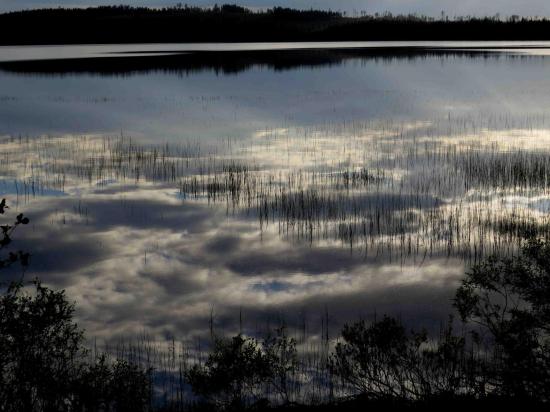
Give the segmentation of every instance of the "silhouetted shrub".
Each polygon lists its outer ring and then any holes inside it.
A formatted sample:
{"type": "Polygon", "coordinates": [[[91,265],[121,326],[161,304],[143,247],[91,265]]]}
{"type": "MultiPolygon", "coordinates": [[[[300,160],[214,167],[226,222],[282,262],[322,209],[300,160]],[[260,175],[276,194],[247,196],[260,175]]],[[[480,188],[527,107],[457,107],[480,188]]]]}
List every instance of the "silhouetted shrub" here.
{"type": "Polygon", "coordinates": [[[149,410],[151,406],[151,371],[124,360],[110,361],[106,355],[99,356],[95,361],[90,362],[83,344],[83,333],[73,320],[74,305],[67,301],[64,291],[52,291],[35,279],[32,290],[20,282],[11,284],[0,297],[0,410],[8,412],[61,411],[103,411],[124,412],[149,410]]]}
{"type": "Polygon", "coordinates": [[[152,379],[150,370],[146,370],[136,365],[123,360],[118,360],[113,363],[109,362],[106,356],[102,355],[94,363],[86,364],[83,368],[75,387],[75,397],[73,406],[74,410],[85,411],[103,411],[134,412],[147,411],[151,409],[152,379]]]}
{"type": "Polygon", "coordinates": [[[80,371],[79,365],[83,357],[82,340],[83,335],[73,320],[74,306],[66,300],[64,292],[56,292],[43,287],[39,281],[34,281],[35,290],[31,293],[24,288],[22,283],[12,283],[0,299],[0,411],[33,411],[66,410],[66,404],[72,397],[72,383],[78,379],[80,371]]]}
{"type": "Polygon", "coordinates": [[[473,267],[457,292],[455,304],[463,320],[479,326],[478,330],[474,332],[474,338],[489,346],[494,358],[491,363],[490,387],[501,395],[519,398],[533,398],[546,401],[550,399],[550,242],[532,239],[526,243],[517,257],[493,257],[473,267]]]}
{"type": "MultiPolygon", "coordinates": [[[[7,412],[77,411],[145,411],[151,407],[151,382],[150,371],[123,360],[112,362],[104,355],[90,363],[87,357],[88,353],[83,344],[83,332],[73,320],[75,306],[67,300],[64,291],[54,291],[44,286],[37,278],[30,284],[20,281],[10,283],[1,290],[0,299],[0,411],[7,412]]],[[[0,251],[4,251],[12,243],[12,236],[18,226],[28,224],[30,220],[19,213],[14,223],[1,225],[0,251]]],[[[28,266],[30,254],[19,251],[0,256],[0,269],[19,263],[24,267],[28,266]]],[[[0,203],[0,214],[4,214],[8,207],[4,198],[0,203]]]]}
{"type": "Polygon", "coordinates": [[[371,399],[424,400],[428,399],[469,396],[476,399],[500,397],[545,402],[550,400],[550,242],[532,239],[524,245],[519,256],[509,257],[491,257],[471,269],[456,294],[455,305],[473,339],[453,335],[452,319],[437,341],[430,342],[425,333],[407,332],[399,322],[392,318],[387,317],[369,324],[363,321],[345,326],[342,332],[343,342],[338,343],[331,360],[331,366],[335,374],[353,394],[371,399]]]}
{"type": "Polygon", "coordinates": [[[95,362],[87,365],[83,369],[79,380],[75,382],[74,389],[76,394],[74,404],[76,410],[86,410],[93,411],[108,410],[108,405],[110,405],[112,396],[112,389],[111,385],[112,377],[112,371],[105,355],[100,355],[95,362]]]}
{"type": "Polygon", "coordinates": [[[194,393],[204,398],[207,402],[212,403],[218,407],[229,409],[239,409],[249,406],[267,405],[270,401],[263,395],[270,392],[265,386],[269,386],[287,403],[289,399],[288,388],[288,379],[297,369],[297,354],[294,340],[286,337],[282,329],[274,336],[268,337],[262,342],[239,334],[229,339],[215,337],[212,350],[204,365],[194,365],[186,374],[189,383],[192,387],[194,393]]]}
{"type": "MultiPolygon", "coordinates": [[[[17,215],[15,221],[10,224],[4,224],[0,225],[1,234],[0,235],[0,253],[4,252],[12,242],[12,236],[16,229],[21,225],[26,225],[29,223],[29,219],[22,214],[17,215]]],[[[19,262],[23,267],[27,267],[29,263],[30,254],[22,251],[10,252],[0,255],[0,270],[8,267],[19,262]]],[[[9,207],[7,206],[5,198],[0,201],[0,215],[4,214],[9,207]]]]}
{"type": "Polygon", "coordinates": [[[364,320],[344,327],[342,333],[343,342],[337,344],[331,359],[331,367],[334,373],[352,393],[370,400],[391,399],[399,401],[413,401],[439,397],[449,397],[474,393],[472,365],[468,358],[465,346],[465,340],[453,335],[452,322],[445,328],[437,342],[430,342],[425,332],[419,333],[412,331],[408,334],[403,325],[393,318],[385,317],[368,325],[364,320]]]}
{"type": "Polygon", "coordinates": [[[296,375],[299,366],[298,353],[295,339],[286,336],[284,326],[275,330],[275,334],[269,334],[263,341],[262,345],[271,370],[271,375],[269,381],[275,392],[281,399],[284,404],[288,404],[292,401],[291,396],[291,387],[297,378],[296,375]]]}

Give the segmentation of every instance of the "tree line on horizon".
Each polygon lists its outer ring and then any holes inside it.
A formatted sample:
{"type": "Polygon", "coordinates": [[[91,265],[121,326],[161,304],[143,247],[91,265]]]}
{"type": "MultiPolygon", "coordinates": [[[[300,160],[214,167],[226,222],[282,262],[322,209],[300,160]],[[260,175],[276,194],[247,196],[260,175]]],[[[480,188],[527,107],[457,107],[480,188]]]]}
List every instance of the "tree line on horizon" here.
{"type": "Polygon", "coordinates": [[[89,8],[53,8],[16,11],[0,14],[0,44],[55,44],[169,42],[252,42],[275,41],[347,41],[410,40],[542,40],[550,38],[550,22],[547,18],[512,16],[504,18],[498,15],[488,17],[460,16],[448,16],[444,13],[438,18],[414,14],[400,15],[385,13],[349,15],[345,13],[329,10],[302,10],[279,7],[262,10],[252,10],[236,5],[227,4],[208,8],[183,5],[167,8],[154,8],[123,6],[104,6],[89,8]]]}

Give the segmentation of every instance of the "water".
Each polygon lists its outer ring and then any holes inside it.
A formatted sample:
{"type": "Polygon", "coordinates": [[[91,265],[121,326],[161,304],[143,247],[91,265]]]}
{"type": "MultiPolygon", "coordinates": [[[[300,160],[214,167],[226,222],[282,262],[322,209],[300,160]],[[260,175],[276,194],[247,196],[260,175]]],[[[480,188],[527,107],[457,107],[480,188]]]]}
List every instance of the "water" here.
{"type": "Polygon", "coordinates": [[[451,299],[466,267],[490,253],[513,253],[526,229],[546,234],[550,167],[548,121],[550,97],[548,43],[485,43],[368,43],[280,45],[139,45],[0,48],[0,196],[31,218],[33,226],[17,232],[17,247],[32,252],[32,265],[25,277],[38,276],[48,284],[66,289],[69,297],[77,303],[77,316],[90,338],[134,337],[144,332],[161,341],[172,336],[185,338],[207,334],[212,313],[216,327],[229,333],[238,329],[240,315],[250,329],[280,316],[296,327],[307,320],[314,337],[327,311],[333,337],[343,323],[378,312],[397,315],[410,325],[436,329],[452,310],[451,299]]]}
{"type": "Polygon", "coordinates": [[[49,59],[94,58],[107,56],[114,57],[120,57],[130,54],[144,56],[203,51],[251,51],[284,50],[346,49],[379,49],[388,48],[392,49],[403,48],[466,49],[504,50],[519,53],[541,54],[546,52],[550,44],[548,41],[484,41],[480,42],[462,41],[447,41],[443,42],[425,41],[413,41],[407,42],[399,41],[371,42],[317,42],[299,43],[209,43],[163,44],[129,44],[107,45],[27,46],[1,46],[0,61],[21,61],[49,59]]]}

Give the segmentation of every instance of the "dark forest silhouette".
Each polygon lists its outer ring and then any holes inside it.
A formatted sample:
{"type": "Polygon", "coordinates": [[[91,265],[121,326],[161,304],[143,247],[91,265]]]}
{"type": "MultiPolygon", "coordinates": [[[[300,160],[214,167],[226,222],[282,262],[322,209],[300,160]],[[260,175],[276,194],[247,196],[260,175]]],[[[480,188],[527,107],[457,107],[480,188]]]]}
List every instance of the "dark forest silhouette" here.
{"type": "Polygon", "coordinates": [[[32,60],[0,62],[0,71],[22,74],[58,75],[77,74],[89,74],[102,76],[129,75],[155,72],[172,73],[183,75],[205,71],[227,74],[236,74],[259,66],[278,71],[293,70],[303,68],[311,68],[343,64],[347,61],[356,59],[363,61],[391,61],[403,59],[408,60],[424,59],[432,57],[449,57],[492,58],[506,58],[519,59],[532,57],[513,54],[506,54],[475,49],[467,50],[460,50],[413,47],[406,48],[340,49],[247,51],[177,52],[147,56],[134,56],[130,53],[124,56],[110,57],[32,60]]]}
{"type": "MultiPolygon", "coordinates": [[[[409,330],[395,318],[385,316],[368,322],[363,320],[345,326],[333,351],[318,367],[326,370],[327,381],[323,384],[331,386],[338,382],[349,396],[334,395],[332,401],[321,405],[298,405],[292,401],[292,387],[300,382],[300,357],[296,340],[288,336],[284,327],[276,328],[261,340],[241,334],[232,337],[217,336],[212,329],[212,343],[205,360],[179,372],[182,387],[187,386],[197,397],[191,403],[180,397],[154,402],[155,371],[143,366],[138,358],[126,359],[96,352],[92,357],[84,342],[84,333],[73,319],[75,305],[69,302],[64,291],[55,291],[35,280],[29,283],[18,280],[2,286],[0,300],[0,410],[10,412],[73,411],[292,410],[361,410],[365,408],[391,410],[437,410],[441,408],[456,410],[473,407],[495,408],[513,405],[542,410],[550,401],[550,242],[528,238],[517,257],[492,257],[473,267],[466,275],[456,294],[455,307],[463,322],[463,333],[456,334],[452,317],[436,339],[429,338],[427,332],[409,330]]],[[[8,251],[15,228],[30,221],[20,213],[14,223],[2,226],[1,269],[16,264],[28,266],[28,253],[8,251]]],[[[0,214],[4,214],[9,207],[2,199],[0,214]]]]}
{"type": "Polygon", "coordinates": [[[463,17],[450,18],[443,16],[439,19],[416,15],[396,16],[389,14],[350,17],[337,12],[314,10],[296,10],[278,7],[257,13],[235,5],[225,5],[208,9],[184,6],[160,9],[116,6],[81,9],[47,9],[13,12],[0,15],[0,44],[69,44],[92,43],[195,42],[255,42],[278,41],[331,41],[376,40],[541,40],[550,38],[550,21],[546,19],[528,19],[515,16],[502,20],[498,16],[485,18],[463,17]]]}

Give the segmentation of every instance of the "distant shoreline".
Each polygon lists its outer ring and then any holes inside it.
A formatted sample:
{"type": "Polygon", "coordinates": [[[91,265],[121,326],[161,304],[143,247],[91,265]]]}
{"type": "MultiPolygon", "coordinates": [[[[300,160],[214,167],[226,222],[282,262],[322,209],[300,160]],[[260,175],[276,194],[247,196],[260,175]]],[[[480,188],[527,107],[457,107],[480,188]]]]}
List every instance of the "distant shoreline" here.
{"type": "MultiPolygon", "coordinates": [[[[109,52],[99,53],[97,49],[111,47],[107,45],[94,47],[95,53],[86,54],[56,53],[56,46],[46,47],[46,52],[40,50],[41,46],[32,47],[27,57],[21,55],[19,59],[3,55],[0,47],[0,71],[23,74],[63,75],[70,74],[125,75],[158,71],[184,74],[193,72],[210,71],[225,73],[239,73],[258,66],[266,67],[277,72],[299,68],[310,68],[342,64],[347,60],[376,61],[413,60],[431,57],[442,57],[455,56],[477,58],[499,58],[503,56],[516,59],[532,57],[529,53],[510,53],[506,50],[477,48],[467,49],[404,47],[300,49],[189,51],[153,51],[109,52]],[[42,53],[38,54],[32,52],[37,50],[42,53]]],[[[72,46],[58,46],[59,49],[72,46]]]]}
{"type": "Polygon", "coordinates": [[[390,14],[358,17],[350,17],[330,11],[275,8],[260,12],[254,12],[238,6],[224,6],[208,9],[186,7],[159,9],[137,8],[125,6],[113,6],[82,9],[40,9],[0,14],[0,45],[134,44],[139,43],[234,43],[357,41],[539,41],[550,40],[550,20],[526,18],[515,16],[503,20],[497,17],[475,18],[448,18],[443,16],[439,19],[416,15],[396,16],[390,14]]]}

